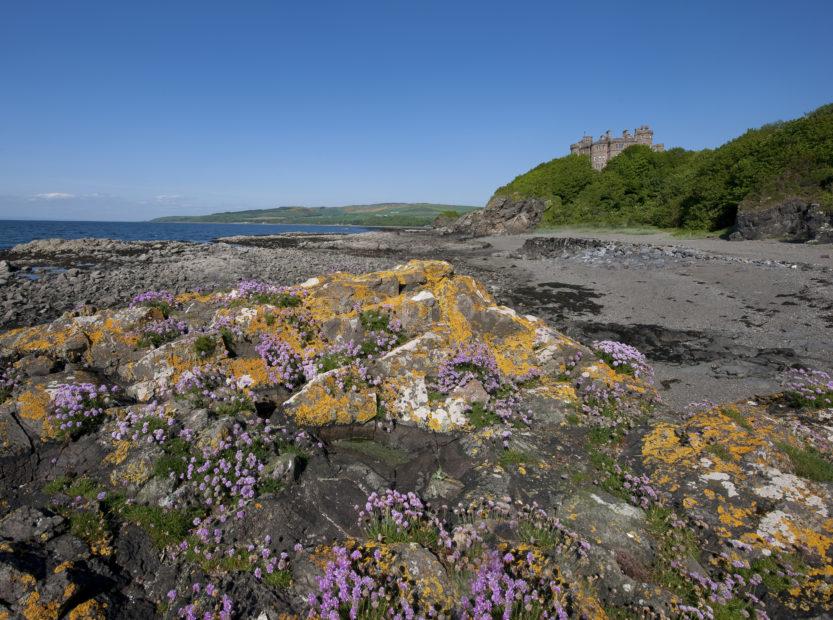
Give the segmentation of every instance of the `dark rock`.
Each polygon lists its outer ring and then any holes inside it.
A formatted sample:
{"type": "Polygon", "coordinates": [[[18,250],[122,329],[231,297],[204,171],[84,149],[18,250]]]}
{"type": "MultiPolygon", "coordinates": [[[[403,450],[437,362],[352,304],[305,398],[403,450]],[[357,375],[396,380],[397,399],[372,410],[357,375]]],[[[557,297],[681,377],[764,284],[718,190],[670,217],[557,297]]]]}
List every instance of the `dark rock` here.
{"type": "Polygon", "coordinates": [[[484,209],[467,213],[458,219],[448,227],[448,232],[478,236],[483,236],[497,234],[511,234],[527,232],[533,229],[540,223],[547,205],[545,200],[541,198],[523,198],[495,195],[490,200],[484,209]]]}
{"type": "Polygon", "coordinates": [[[58,368],[56,361],[44,355],[34,355],[22,358],[18,363],[17,367],[28,376],[32,377],[45,376],[55,372],[58,368]]]}
{"type": "Polygon", "coordinates": [[[40,541],[52,538],[64,521],[62,517],[52,514],[48,514],[38,509],[25,506],[8,513],[0,522],[0,537],[15,542],[28,542],[36,539],[40,541]]]}
{"type": "Polygon", "coordinates": [[[833,242],[833,214],[823,211],[819,204],[807,202],[801,199],[794,198],[772,207],[758,210],[740,211],[737,215],[735,230],[729,239],[736,240],[775,239],[798,242],[814,241],[828,243],[833,242]]]}

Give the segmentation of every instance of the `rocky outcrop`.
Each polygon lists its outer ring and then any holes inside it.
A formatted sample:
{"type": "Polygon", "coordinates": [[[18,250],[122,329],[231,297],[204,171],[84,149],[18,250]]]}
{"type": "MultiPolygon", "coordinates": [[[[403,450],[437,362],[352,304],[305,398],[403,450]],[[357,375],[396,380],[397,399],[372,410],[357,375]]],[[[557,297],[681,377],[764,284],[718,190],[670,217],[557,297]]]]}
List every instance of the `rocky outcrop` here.
{"type": "Polygon", "coordinates": [[[729,238],[733,240],[775,239],[797,242],[811,241],[823,243],[833,243],[833,214],[824,210],[816,203],[809,203],[801,199],[793,198],[775,206],[762,209],[742,210],[738,212],[734,231],[729,238]]]}
{"type": "Polygon", "coordinates": [[[478,236],[509,234],[521,233],[533,230],[540,222],[546,208],[546,201],[541,198],[524,198],[509,196],[495,195],[489,201],[484,209],[467,213],[443,229],[451,233],[478,236]]]}
{"type": "Polygon", "coordinates": [[[68,313],[56,321],[0,334],[0,617],[48,618],[163,617],[256,618],[373,616],[375,610],[412,617],[478,618],[508,616],[596,618],[790,617],[825,614],[833,591],[833,464],[829,463],[833,385],[824,374],[800,376],[820,384],[802,392],[680,414],[659,403],[644,355],[619,343],[581,345],[536,318],[500,305],[480,283],[440,261],[414,261],[388,270],[361,274],[327,273],[288,288],[249,280],[226,292],[144,293],[127,308],[68,313]]]}

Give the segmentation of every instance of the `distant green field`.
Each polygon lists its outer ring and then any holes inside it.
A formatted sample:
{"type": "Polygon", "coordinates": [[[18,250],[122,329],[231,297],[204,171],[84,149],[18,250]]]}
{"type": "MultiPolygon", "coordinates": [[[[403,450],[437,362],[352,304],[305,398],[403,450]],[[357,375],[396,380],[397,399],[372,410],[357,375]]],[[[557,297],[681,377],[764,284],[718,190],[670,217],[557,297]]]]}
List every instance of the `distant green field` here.
{"type": "Polygon", "coordinates": [[[266,209],[225,212],[201,216],[171,216],[154,219],[153,222],[194,222],[329,225],[380,226],[403,227],[429,225],[438,215],[450,212],[461,214],[479,208],[473,206],[420,203],[381,203],[369,205],[353,205],[338,207],[282,207],[266,209]]]}

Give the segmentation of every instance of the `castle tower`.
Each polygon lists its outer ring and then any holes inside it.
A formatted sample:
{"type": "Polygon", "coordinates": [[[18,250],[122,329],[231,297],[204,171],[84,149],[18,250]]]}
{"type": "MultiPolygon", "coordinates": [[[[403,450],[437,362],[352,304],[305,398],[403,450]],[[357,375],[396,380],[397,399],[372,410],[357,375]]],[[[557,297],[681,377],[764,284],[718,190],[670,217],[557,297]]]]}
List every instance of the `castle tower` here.
{"type": "Polygon", "coordinates": [[[609,130],[595,141],[589,136],[585,136],[578,142],[570,145],[570,153],[590,157],[592,167],[596,170],[602,170],[612,158],[616,157],[629,147],[636,144],[645,145],[658,152],[664,151],[664,144],[653,144],[653,132],[649,125],[641,125],[632,135],[627,129],[623,130],[621,137],[613,137],[609,130]]]}
{"type": "Polygon", "coordinates": [[[637,144],[642,144],[646,145],[651,146],[653,142],[653,132],[651,128],[646,125],[638,127],[635,131],[635,140],[637,144]]]}

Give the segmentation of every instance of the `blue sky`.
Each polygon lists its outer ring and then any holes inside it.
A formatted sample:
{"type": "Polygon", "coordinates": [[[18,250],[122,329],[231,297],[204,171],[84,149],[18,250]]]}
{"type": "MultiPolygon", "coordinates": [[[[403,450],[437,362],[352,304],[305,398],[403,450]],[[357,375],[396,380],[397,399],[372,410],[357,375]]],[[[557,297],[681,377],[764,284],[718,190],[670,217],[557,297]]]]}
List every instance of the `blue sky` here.
{"type": "Polygon", "coordinates": [[[0,5],[0,218],[109,219],[139,220],[171,213],[205,213],[223,209],[409,201],[483,204],[496,187],[536,164],[568,152],[569,143],[583,135],[652,124],[657,141],[688,148],[713,147],[761,123],[798,116],[833,100],[833,1],[818,1],[568,2],[419,0],[283,2],[277,1],[20,1],[0,5]]]}

